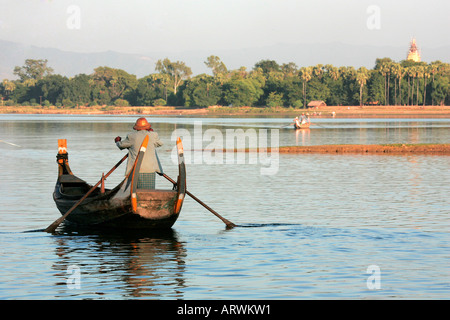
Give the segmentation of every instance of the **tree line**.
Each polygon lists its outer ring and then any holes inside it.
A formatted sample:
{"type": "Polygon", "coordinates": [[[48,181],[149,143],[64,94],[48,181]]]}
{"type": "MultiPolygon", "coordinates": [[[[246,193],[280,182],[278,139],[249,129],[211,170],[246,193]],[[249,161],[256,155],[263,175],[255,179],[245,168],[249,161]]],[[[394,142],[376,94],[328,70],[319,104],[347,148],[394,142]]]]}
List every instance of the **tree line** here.
{"type": "Polygon", "coordinates": [[[4,79],[0,84],[0,93],[2,105],[33,105],[67,107],[103,105],[112,106],[156,106],[165,105],[191,107],[206,107],[215,105],[230,106],[276,106],[306,108],[309,102],[316,100],[323,101],[328,105],[362,106],[367,105],[450,105],[450,64],[437,61],[429,63],[406,60],[397,63],[389,58],[376,59],[374,68],[337,67],[330,64],[304,67],[299,67],[294,63],[279,64],[273,60],[262,60],[256,63],[251,71],[244,67],[234,70],[229,70],[219,57],[211,55],[204,63],[211,71],[211,75],[203,74],[192,76],[191,68],[181,61],[173,62],[166,58],[156,63],[155,72],[139,79],[123,70],[104,66],[96,68],[92,74],[79,74],[70,78],[54,73],[47,60],[39,60],[27,59],[22,67],[18,66],[13,70],[18,80],[4,79]]]}

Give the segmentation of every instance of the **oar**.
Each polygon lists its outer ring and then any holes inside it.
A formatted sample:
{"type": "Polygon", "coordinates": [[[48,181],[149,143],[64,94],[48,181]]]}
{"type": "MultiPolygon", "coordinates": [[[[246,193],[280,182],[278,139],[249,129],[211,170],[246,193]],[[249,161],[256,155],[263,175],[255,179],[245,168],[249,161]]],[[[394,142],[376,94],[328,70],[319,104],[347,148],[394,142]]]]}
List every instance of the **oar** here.
{"type": "Polygon", "coordinates": [[[294,123],[290,123],[292,124],[282,126],[281,128],[282,128],[294,125],[294,123]]]}
{"type": "Polygon", "coordinates": [[[102,182],[102,180],[106,179],[116,168],[120,166],[120,165],[128,156],[128,154],[126,154],[110,171],[99,180],[97,184],[90,189],[83,197],[66,212],[63,216],[56,220],[49,226],[43,231],[50,233],[53,233],[56,229],[65,219],[69,214],[73,211],[91,194],[102,182]]]}
{"type": "MultiPolygon", "coordinates": [[[[200,200],[187,190],[186,189],[186,193],[192,198],[208,210],[220,219],[226,224],[228,230],[229,229],[236,227],[236,225],[223,217],[216,212],[207,205],[200,200]]],[[[158,174],[163,176],[164,177],[168,180],[175,185],[176,183],[175,181],[165,174],[163,173],[158,173],[157,171],[158,174]]]]}

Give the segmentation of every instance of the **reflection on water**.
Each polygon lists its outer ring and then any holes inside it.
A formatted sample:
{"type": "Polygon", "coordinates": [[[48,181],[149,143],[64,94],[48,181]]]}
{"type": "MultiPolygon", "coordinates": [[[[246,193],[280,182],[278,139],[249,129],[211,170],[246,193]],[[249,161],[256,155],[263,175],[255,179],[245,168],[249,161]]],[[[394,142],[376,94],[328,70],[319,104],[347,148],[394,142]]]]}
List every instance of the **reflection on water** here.
{"type": "MultiPolygon", "coordinates": [[[[168,299],[262,299],[343,298],[369,299],[378,298],[448,298],[450,291],[448,278],[450,163],[448,156],[304,155],[279,154],[279,170],[273,175],[261,175],[262,163],[192,163],[187,166],[187,189],[238,227],[228,231],[220,220],[189,197],[185,200],[180,218],[170,233],[128,234],[107,233],[94,230],[75,230],[64,225],[55,236],[40,231],[60,216],[51,197],[57,174],[56,156],[58,139],[67,138],[72,171],[93,184],[124,155],[114,144],[114,137],[130,132],[136,117],[120,116],[84,116],[0,115],[0,139],[20,146],[0,143],[0,243],[2,250],[0,281],[0,299],[124,299],[145,298],[168,299]],[[381,269],[381,290],[368,290],[366,269],[373,264],[381,269]],[[80,269],[80,288],[70,289],[67,282],[71,265],[80,269]]],[[[194,121],[201,121],[203,130],[214,129],[224,132],[229,128],[256,129],[279,129],[280,145],[416,143],[450,143],[450,120],[443,119],[313,119],[317,125],[306,131],[282,128],[291,119],[271,118],[215,118],[149,117],[164,144],[158,151],[165,173],[173,178],[177,176],[177,168],[169,158],[176,141],[171,141],[174,129],[186,129],[194,135],[194,121]]],[[[113,187],[122,180],[125,169],[118,168],[106,181],[107,187],[113,187]]],[[[165,179],[158,179],[157,186],[167,188],[172,187],[165,179]]]]}
{"type": "MultiPolygon", "coordinates": [[[[79,267],[82,275],[81,282],[82,290],[72,290],[72,293],[84,298],[90,295],[97,299],[113,290],[124,290],[121,294],[124,298],[140,297],[145,298],[157,298],[163,295],[168,298],[183,299],[185,261],[186,251],[183,245],[178,239],[177,233],[173,230],[162,232],[132,232],[124,233],[110,232],[103,230],[74,230],[65,225],[55,238],[55,254],[58,258],[52,266],[58,281],[64,280],[68,267],[72,265],[79,267]]],[[[68,290],[62,290],[60,297],[64,297],[68,290]]]]}

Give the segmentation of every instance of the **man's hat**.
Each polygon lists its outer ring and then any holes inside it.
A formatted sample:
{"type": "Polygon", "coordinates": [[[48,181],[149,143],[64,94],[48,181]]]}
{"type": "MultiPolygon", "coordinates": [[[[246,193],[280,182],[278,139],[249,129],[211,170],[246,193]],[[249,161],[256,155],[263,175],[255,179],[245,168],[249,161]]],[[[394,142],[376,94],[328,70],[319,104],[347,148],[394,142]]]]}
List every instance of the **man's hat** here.
{"type": "Polygon", "coordinates": [[[133,128],[133,129],[138,131],[141,130],[149,130],[151,128],[151,124],[143,117],[142,117],[138,119],[137,120],[133,128]]]}

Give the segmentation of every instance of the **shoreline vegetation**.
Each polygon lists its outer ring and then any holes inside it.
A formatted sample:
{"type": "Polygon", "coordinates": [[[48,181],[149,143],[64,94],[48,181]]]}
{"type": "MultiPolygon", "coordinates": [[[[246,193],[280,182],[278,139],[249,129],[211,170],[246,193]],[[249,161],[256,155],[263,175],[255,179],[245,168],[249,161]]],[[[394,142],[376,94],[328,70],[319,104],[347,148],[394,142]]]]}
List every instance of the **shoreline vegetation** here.
{"type": "Polygon", "coordinates": [[[364,118],[369,117],[379,117],[436,118],[450,118],[450,106],[351,106],[326,106],[306,109],[300,108],[270,107],[244,107],[213,106],[202,108],[189,108],[173,106],[147,106],[117,107],[104,106],[79,107],[69,108],[50,106],[46,107],[40,106],[0,106],[0,114],[53,114],[86,115],[137,115],[160,116],[266,116],[275,115],[288,118],[298,116],[302,113],[308,113],[312,119],[328,117],[346,118],[359,117],[364,118]]]}
{"type": "Polygon", "coordinates": [[[430,63],[407,60],[396,62],[389,58],[376,58],[374,68],[346,66],[337,67],[330,64],[298,67],[294,62],[279,64],[273,60],[260,60],[250,71],[245,67],[229,70],[218,56],[209,56],[204,63],[211,71],[212,75],[205,73],[193,76],[191,68],[181,61],[171,61],[167,58],[156,61],[155,72],[141,78],[124,70],[104,66],[95,68],[92,74],[79,74],[69,78],[55,73],[46,60],[27,59],[22,67],[16,66],[13,73],[17,80],[4,79],[0,84],[0,98],[1,106],[35,106],[43,112],[62,113],[58,110],[87,108],[88,112],[121,114],[128,111],[145,114],[148,110],[144,106],[154,106],[151,112],[210,114],[262,113],[266,114],[282,112],[310,107],[347,106],[348,110],[364,110],[369,107],[390,106],[386,110],[395,110],[404,106],[433,110],[438,106],[450,106],[450,64],[438,60],[430,63]],[[160,106],[175,106],[172,110],[160,106]]]}

